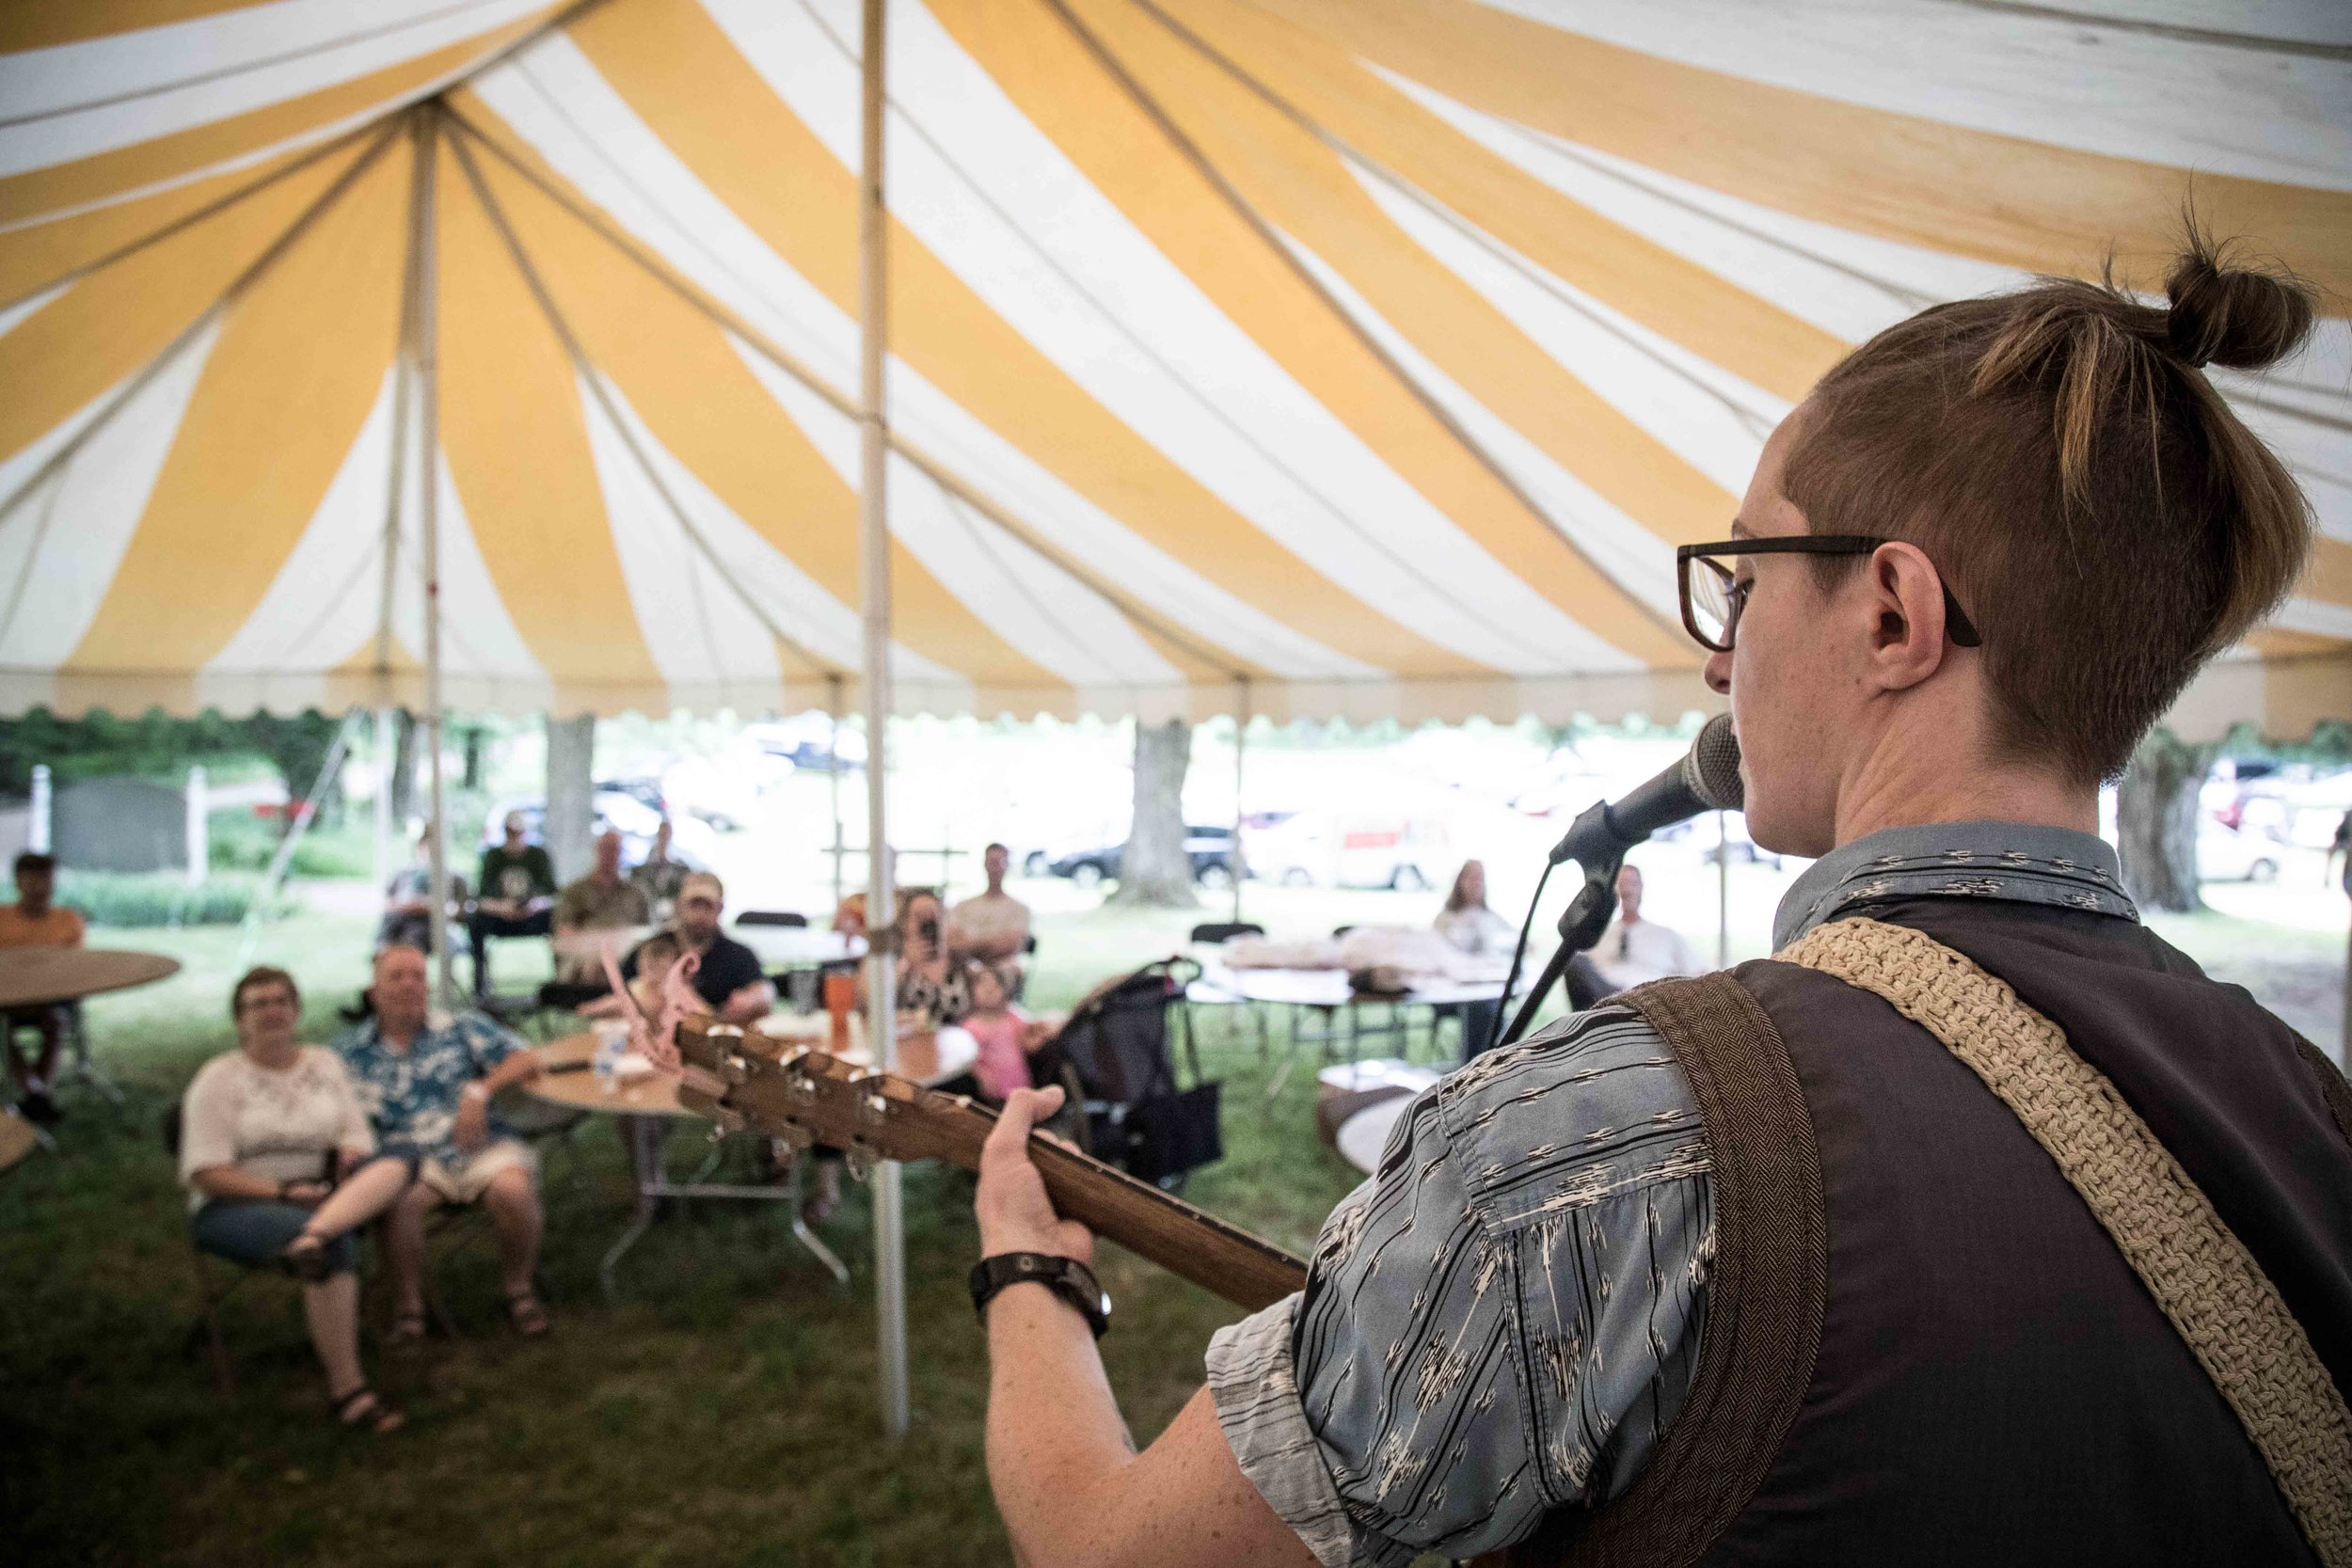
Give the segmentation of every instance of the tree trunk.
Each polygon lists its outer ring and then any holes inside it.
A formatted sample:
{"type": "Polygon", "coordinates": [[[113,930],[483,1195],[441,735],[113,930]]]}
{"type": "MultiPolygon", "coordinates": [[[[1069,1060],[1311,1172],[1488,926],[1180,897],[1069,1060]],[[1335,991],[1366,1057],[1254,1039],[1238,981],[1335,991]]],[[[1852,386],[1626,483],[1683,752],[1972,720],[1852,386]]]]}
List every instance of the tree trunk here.
{"type": "Polygon", "coordinates": [[[1133,825],[1122,856],[1119,885],[1110,901],[1116,904],[1190,909],[1198,904],[1187,851],[1182,800],[1190,751],[1191,726],[1181,719],[1155,725],[1136,723],[1133,825]]]}
{"type": "Polygon", "coordinates": [[[2216,745],[2187,745],[2162,730],[2153,733],[2137,749],[2119,786],[2118,832],[2124,887],[2142,909],[2186,912],[2204,909],[2199,888],[2197,840],[2201,813],[2200,792],[2217,751],[2216,745]]]}
{"type": "Polygon", "coordinates": [[[391,785],[391,811],[395,834],[405,839],[419,816],[416,786],[418,725],[414,715],[404,707],[396,711],[394,721],[395,741],[391,785]]]}
{"type": "Polygon", "coordinates": [[[560,884],[585,875],[592,862],[594,820],[592,774],[595,720],[591,715],[568,719],[548,718],[546,724],[547,754],[547,804],[542,839],[560,884]]]}

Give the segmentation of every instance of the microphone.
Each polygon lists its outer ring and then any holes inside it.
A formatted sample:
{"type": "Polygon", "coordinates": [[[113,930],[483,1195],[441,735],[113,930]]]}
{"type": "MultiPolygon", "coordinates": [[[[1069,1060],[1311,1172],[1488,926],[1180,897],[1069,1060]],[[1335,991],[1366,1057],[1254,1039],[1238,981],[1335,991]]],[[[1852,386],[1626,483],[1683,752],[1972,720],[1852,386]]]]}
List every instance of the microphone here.
{"type": "Polygon", "coordinates": [[[1548,858],[1553,867],[1571,858],[1586,868],[1611,863],[1656,832],[1706,811],[1740,809],[1744,792],[1740,774],[1740,750],[1729,713],[1709,718],[1685,756],[1613,804],[1597,801],[1578,816],[1548,858]]]}

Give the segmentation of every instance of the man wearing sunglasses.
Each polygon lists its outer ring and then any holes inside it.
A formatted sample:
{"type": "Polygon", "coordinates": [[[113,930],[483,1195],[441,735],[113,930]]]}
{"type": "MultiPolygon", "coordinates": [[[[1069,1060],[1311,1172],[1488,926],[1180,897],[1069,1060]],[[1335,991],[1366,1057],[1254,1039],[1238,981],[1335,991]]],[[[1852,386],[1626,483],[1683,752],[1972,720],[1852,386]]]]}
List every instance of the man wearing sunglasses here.
{"type": "MultiPolygon", "coordinates": [[[[981,1300],[991,1352],[990,1478],[1020,1560],[1118,1568],[1248,1562],[1402,1568],[1421,1554],[1524,1563],[2352,1563],[2352,1088],[2286,1026],[2143,928],[2097,830],[2097,793],[2205,658],[2242,637],[2295,583],[2310,549],[2309,516],[2286,472],[2206,383],[2204,363],[2257,368],[2289,352],[2311,322],[2309,296],[2267,275],[2225,268],[2201,243],[2181,261],[2167,311],[2104,286],[2046,279],[2018,293],[1935,308],[1887,330],[1836,365],[1767,443],[1729,538],[1682,551],[1682,615],[1738,724],[1750,832],[1759,847],[1818,859],[1779,907],[1773,959],[1640,989],[1466,1066],[1411,1104],[1375,1173],[1324,1225],[1304,1291],[1214,1336],[1204,1388],[1140,1455],[1129,1449],[1089,1324],[1036,1261],[981,1300]]],[[[983,1254],[1090,1259],[1091,1237],[1056,1214],[1025,1148],[1027,1125],[1059,1102],[1054,1090],[1016,1092],[988,1142],[976,1205],[983,1254]]]]}

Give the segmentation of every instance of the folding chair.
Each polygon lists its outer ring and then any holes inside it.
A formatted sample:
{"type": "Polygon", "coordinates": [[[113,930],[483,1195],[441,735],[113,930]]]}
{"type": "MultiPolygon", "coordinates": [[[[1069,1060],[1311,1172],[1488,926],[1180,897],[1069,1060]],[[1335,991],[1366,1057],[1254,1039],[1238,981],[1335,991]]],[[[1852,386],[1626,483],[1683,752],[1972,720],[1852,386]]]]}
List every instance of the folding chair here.
{"type": "MultiPolygon", "coordinates": [[[[199,1300],[199,1315],[183,1338],[183,1355],[194,1355],[200,1341],[207,1346],[216,1386],[225,1399],[235,1391],[233,1362],[220,1321],[223,1310],[258,1271],[222,1262],[199,1246],[190,1233],[189,1247],[199,1300]]],[[[159,1128],[166,1149],[176,1169],[182,1142],[183,1102],[176,1098],[165,1108],[159,1128]]]]}

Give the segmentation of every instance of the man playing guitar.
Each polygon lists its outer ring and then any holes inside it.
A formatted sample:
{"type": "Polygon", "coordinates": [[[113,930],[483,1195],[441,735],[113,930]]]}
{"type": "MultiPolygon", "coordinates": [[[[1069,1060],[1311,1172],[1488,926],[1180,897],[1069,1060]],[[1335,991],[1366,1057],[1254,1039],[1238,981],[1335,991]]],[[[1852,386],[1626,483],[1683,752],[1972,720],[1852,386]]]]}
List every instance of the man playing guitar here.
{"type": "Polygon", "coordinates": [[[1015,1093],[987,1145],[975,1208],[993,1278],[979,1287],[993,1367],[986,1449],[992,1483],[1017,1558],[1027,1565],[1385,1564],[1505,1552],[1515,1560],[2020,1562],[2352,1561],[2343,1389],[2352,1375],[2352,1158],[2342,1080],[2275,1020],[2141,928],[2098,827],[2098,793],[2208,656],[2233,643],[2293,587],[2311,550],[2308,512],[2285,471],[2210,388],[2205,363],[2257,369],[2293,351],[2311,322],[2308,294],[2194,244],[2169,281],[2169,309],[2092,284],[2058,281],[1922,312],[1850,355],[1768,441],[1728,541],[1683,550],[1683,614],[1737,720],[1751,833],[1767,849],[1819,859],[1780,907],[1775,959],[1734,972],[1752,1027],[1704,1057],[1782,1095],[1778,1124],[1712,1081],[1665,1001],[1726,979],[1661,982],[1481,1058],[1419,1099],[1371,1179],[1326,1222],[1303,1290],[1214,1337],[1206,1385],[1140,1454],[1130,1446],[1084,1307],[1049,1260],[1091,1261],[1092,1234],[1055,1212],[1025,1140],[1059,1091],[1015,1093]],[[2085,1156],[1967,1054],[2017,1044],[1938,1001],[1960,979],[2050,1021],[2026,1074],[2073,1071],[2196,1196],[2285,1351],[2240,1355],[2176,1275],[2130,1213],[2102,1206],[2107,1147],[2085,1156]],[[2308,1372],[2267,1424],[2245,1417],[2244,1367],[2291,1361],[2308,1372]],[[1921,953],[1929,1001],[1889,1007],[1908,959],[1866,990],[1855,951],[1921,953]],[[2316,1446],[2286,1465],[2274,1447],[2289,1428],[2316,1446]],[[1812,1258],[1785,1290],[1771,1266],[1812,1258]],[[1800,1177],[1764,1194],[1756,1169],[1800,1177]],[[1778,1403],[1743,1399],[1779,1378],[1778,1403]]]}

